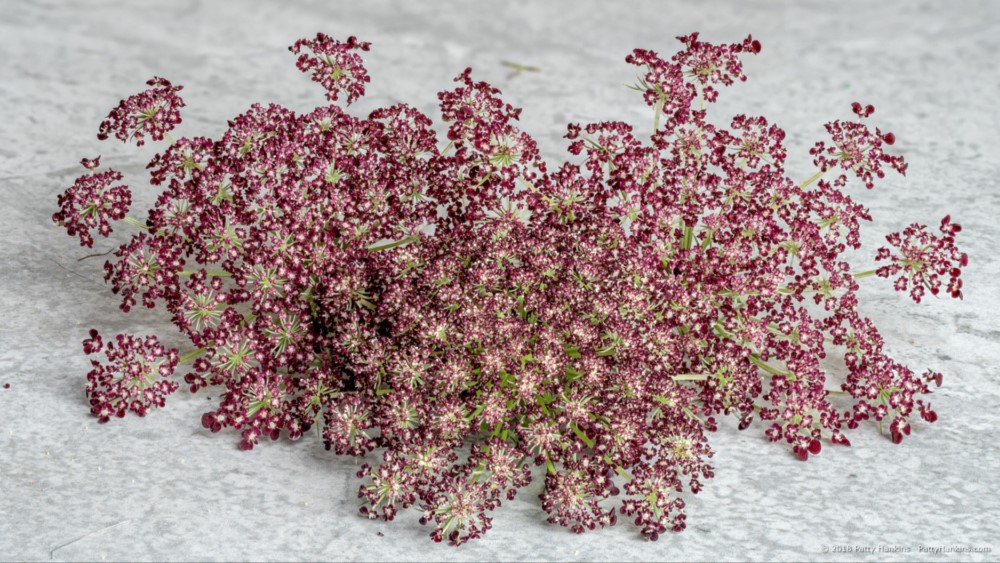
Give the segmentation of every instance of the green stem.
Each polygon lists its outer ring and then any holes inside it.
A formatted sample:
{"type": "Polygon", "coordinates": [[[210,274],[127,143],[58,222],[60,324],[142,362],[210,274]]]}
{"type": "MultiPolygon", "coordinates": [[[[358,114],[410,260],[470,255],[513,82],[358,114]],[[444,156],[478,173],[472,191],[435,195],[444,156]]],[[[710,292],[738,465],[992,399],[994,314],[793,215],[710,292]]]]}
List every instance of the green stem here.
{"type": "Polygon", "coordinates": [[[546,456],[545,462],[548,472],[552,475],[556,475],[557,471],[552,461],[547,457],[546,456]]]}
{"type": "Polygon", "coordinates": [[[654,121],[653,132],[655,135],[658,131],[660,126],[660,117],[664,103],[662,98],[658,98],[655,106],[654,115],[654,121]]]}
{"type": "Polygon", "coordinates": [[[128,224],[146,231],[150,228],[143,222],[139,220],[129,216],[125,216],[123,221],[128,224]]]}
{"type": "Polygon", "coordinates": [[[755,365],[764,371],[772,375],[788,377],[790,373],[770,365],[762,360],[758,354],[751,354],[748,359],[755,365]]]}
{"type": "Polygon", "coordinates": [[[692,226],[685,225],[682,232],[681,249],[685,250],[689,250],[692,246],[693,242],[694,227],[692,226]]]}
{"type": "MultiPolygon", "coordinates": [[[[231,273],[223,271],[207,271],[206,275],[210,276],[219,277],[232,277],[231,273]]],[[[178,272],[178,276],[185,277],[189,277],[199,272],[198,271],[192,270],[183,270],[178,272]]]]}
{"type": "Polygon", "coordinates": [[[180,357],[178,361],[181,364],[189,362],[205,353],[207,349],[199,348],[188,353],[180,357]]]}
{"type": "Polygon", "coordinates": [[[169,142],[171,146],[176,145],[176,141],[174,139],[169,133],[170,132],[164,132],[164,139],[165,139],[169,142]]]}
{"type": "Polygon", "coordinates": [[[633,476],[630,473],[620,466],[616,465],[614,468],[615,472],[620,476],[627,482],[631,482],[633,480],[633,476]]]}
{"type": "Polygon", "coordinates": [[[800,184],[799,188],[804,188],[808,186],[820,178],[825,172],[824,170],[820,170],[811,177],[806,180],[800,184]]]}
{"type": "Polygon", "coordinates": [[[685,373],[671,376],[672,381],[706,381],[710,376],[709,374],[705,374],[685,373]]]}
{"type": "Polygon", "coordinates": [[[872,276],[876,274],[878,270],[870,270],[868,271],[861,272],[859,273],[853,274],[854,279],[860,279],[872,276]]]}
{"type": "Polygon", "coordinates": [[[367,251],[374,252],[391,249],[396,247],[408,244],[419,240],[419,235],[412,235],[393,242],[381,245],[369,247],[367,251]]]}

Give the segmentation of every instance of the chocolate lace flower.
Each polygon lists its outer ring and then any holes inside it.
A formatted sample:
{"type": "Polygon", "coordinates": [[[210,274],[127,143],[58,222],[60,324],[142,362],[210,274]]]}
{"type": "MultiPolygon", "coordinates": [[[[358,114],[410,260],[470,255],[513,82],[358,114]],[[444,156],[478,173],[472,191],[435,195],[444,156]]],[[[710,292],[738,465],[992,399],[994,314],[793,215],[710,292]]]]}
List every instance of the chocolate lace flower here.
{"type": "Polygon", "coordinates": [[[955,234],[961,231],[961,226],[951,222],[950,215],[943,218],[939,227],[940,235],[931,234],[924,225],[912,224],[901,232],[891,233],[885,237],[891,247],[880,247],[875,260],[891,262],[877,269],[876,274],[881,277],[890,278],[896,275],[894,286],[897,291],[909,291],[911,298],[919,303],[927,290],[936,297],[943,287],[949,296],[962,299],[962,281],[960,277],[963,268],[968,265],[968,255],[955,246],[955,234]]]}
{"type": "Polygon", "coordinates": [[[103,172],[90,174],[79,177],[71,187],[58,196],[57,200],[60,210],[53,214],[52,219],[57,225],[64,227],[70,236],[78,236],[81,246],[92,247],[94,242],[92,231],[107,238],[113,230],[110,222],[124,219],[132,202],[130,189],[124,185],[111,186],[116,182],[121,181],[123,177],[121,173],[113,170],[103,172]]]}
{"type": "Polygon", "coordinates": [[[312,74],[312,80],[320,84],[327,92],[327,99],[332,102],[337,100],[341,93],[347,93],[347,104],[352,103],[365,94],[365,85],[370,79],[360,56],[353,51],[368,51],[371,43],[360,41],[353,35],[344,42],[333,39],[322,33],[310,40],[299,39],[289,50],[298,55],[297,67],[303,72],[312,74]]]}
{"type": "Polygon", "coordinates": [[[181,122],[180,110],[185,104],[182,98],[177,94],[184,86],[173,86],[170,81],[159,77],[155,77],[146,82],[151,88],[121,101],[119,105],[109,113],[107,119],[100,124],[98,139],[105,140],[111,135],[125,143],[134,140],[137,146],[143,146],[147,134],[155,141],[163,140],[165,136],[181,122]]]}
{"type": "MultiPolygon", "coordinates": [[[[540,499],[548,520],[581,533],[629,518],[650,541],[686,527],[688,502],[714,475],[709,438],[727,416],[740,431],[754,428],[804,462],[829,450],[824,444],[851,445],[847,433],[872,420],[898,444],[920,423],[938,419],[926,397],[944,376],[931,370],[921,376],[887,355],[878,328],[858,312],[859,279],[877,273],[919,301],[925,290],[962,297],[961,270],[969,260],[954,243],[960,228],[945,216],[936,235],[918,223],[888,236],[878,271],[853,273],[844,251],[858,247],[869,211],[844,191],[855,176],[869,188],[890,169],[905,173],[906,162],[888,152],[896,136],[854,121],[826,124],[832,139],[812,147],[817,173],[800,183],[787,176],[786,131],[760,116],[708,120],[720,88],[746,79],[740,57],[762,51],[755,38],[716,46],[690,34],[670,59],[640,48],[625,59],[641,70],[635,87],[653,111],[652,131],[616,120],[568,126],[570,161],[552,167],[542,160],[535,139],[516,125],[521,110],[504,101],[499,90],[465,71],[437,98],[448,137],[440,145],[431,117],[402,102],[359,117],[332,103],[301,114],[275,104],[256,104],[231,120],[220,138],[179,138],[149,162],[150,182],[161,190],[146,218],[125,217],[131,200],[118,172],[87,173],[61,196],[54,220],[87,247],[117,219],[140,229],[105,265],[106,278],[124,309],[162,306],[194,350],[182,357],[150,337],[117,336],[108,342],[91,329],[83,351],[107,356],[88,373],[87,394],[99,423],[159,406],[180,384],[169,378],[179,365],[191,362],[182,379],[192,392],[213,386],[218,400],[201,418],[207,433],[232,433],[236,447],[247,451],[273,440],[316,434],[335,455],[371,456],[358,472],[360,512],[368,518],[391,520],[408,510],[417,513],[433,540],[458,545],[484,535],[493,525],[492,512],[544,473],[540,499]],[[843,355],[847,376],[839,381],[820,360],[843,355]]],[[[359,99],[369,78],[361,57],[369,43],[319,35],[293,44],[298,67],[326,89],[328,101],[359,99]]],[[[155,78],[151,89],[122,101],[101,127],[101,137],[162,139],[179,120],[180,88],[155,78]]],[[[875,108],[852,105],[858,119],[869,118],[875,108]]]]}
{"type": "Polygon", "coordinates": [[[84,351],[89,354],[105,353],[106,362],[91,360],[93,368],[87,375],[86,393],[91,405],[91,411],[103,424],[113,417],[122,418],[128,410],[142,417],[153,407],[164,407],[166,396],[177,390],[178,384],[167,379],[173,372],[179,360],[177,349],[166,349],[153,335],[142,338],[119,333],[113,340],[104,344],[96,330],[91,330],[89,339],[84,342],[84,351]]]}

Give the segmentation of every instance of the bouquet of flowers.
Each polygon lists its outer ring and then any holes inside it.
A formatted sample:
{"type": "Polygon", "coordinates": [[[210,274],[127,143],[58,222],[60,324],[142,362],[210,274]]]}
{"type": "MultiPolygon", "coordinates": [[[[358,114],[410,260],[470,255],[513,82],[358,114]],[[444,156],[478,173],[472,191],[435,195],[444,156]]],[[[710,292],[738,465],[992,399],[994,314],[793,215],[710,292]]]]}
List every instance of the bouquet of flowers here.
{"type": "Polygon", "coordinates": [[[164,308],[191,350],[168,349],[154,336],[89,334],[82,347],[94,358],[85,389],[98,422],[149,412],[179,388],[219,387],[219,403],[201,418],[209,431],[235,430],[242,450],[284,436],[294,441],[313,431],[337,454],[367,457],[358,474],[362,514],[388,520],[412,506],[435,540],[459,545],[491,528],[490,513],[544,471],[542,506],[551,521],[580,532],[631,518],[649,540],[685,526],[685,495],[698,492],[713,475],[708,437],[722,416],[733,416],[742,430],[754,425],[804,462],[828,444],[850,446],[846,432],[872,419],[899,444],[917,419],[937,420],[926,395],[943,380],[940,372],[917,373],[886,355],[878,329],[858,311],[858,279],[884,277],[918,303],[929,294],[962,297],[961,270],[969,260],[954,244],[960,227],[945,216],[937,230],[916,224],[889,236],[875,255],[878,269],[856,272],[843,255],[860,246],[859,229],[870,213],[846,191],[851,183],[871,188],[889,172],[906,173],[905,160],[888,152],[896,137],[867,123],[875,108],[854,103],[852,119],[827,123],[828,138],[809,150],[817,173],[798,183],[785,174],[785,131],[761,116],[736,115],[725,128],[708,120],[709,109],[726,86],[745,79],[739,57],[761,52],[759,40],[715,46],[693,34],[679,38],[683,48],[669,59],[639,48],[625,59],[639,70],[634,88],[652,110],[652,133],[644,135],[623,121],[568,125],[570,161],[555,166],[543,160],[532,137],[517,127],[519,112],[467,69],[438,97],[447,140],[440,140],[430,117],[402,103],[357,118],[341,108],[362,96],[370,79],[360,56],[370,45],[353,37],[341,42],[321,34],[292,45],[298,67],[324,88],[329,103],[302,115],[277,105],[255,105],[231,121],[220,139],[170,136],[181,120],[181,87],[155,77],[147,90],[123,100],[100,126],[99,136],[142,145],[147,138],[167,145],[146,166],[159,197],[143,218],[131,216],[132,194],[121,173],[84,158],[85,173],[60,198],[52,220],[87,247],[122,223],[137,231],[105,265],[106,278],[125,312],[136,306],[164,308]],[[843,356],[844,370],[830,375],[819,363],[833,349],[843,356]]]}

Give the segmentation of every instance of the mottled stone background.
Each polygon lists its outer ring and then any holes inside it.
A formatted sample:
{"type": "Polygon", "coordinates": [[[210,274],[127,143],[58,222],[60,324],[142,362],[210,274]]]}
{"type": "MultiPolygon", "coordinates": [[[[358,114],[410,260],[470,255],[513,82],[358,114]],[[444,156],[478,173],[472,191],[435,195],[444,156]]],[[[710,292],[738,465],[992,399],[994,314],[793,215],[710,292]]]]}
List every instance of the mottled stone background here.
{"type": "MultiPolygon", "coordinates": [[[[0,384],[0,469],[0,559],[18,560],[352,559],[357,560],[995,560],[1000,557],[998,415],[1000,336],[998,226],[1000,1],[809,2],[571,2],[89,2],[13,1],[0,4],[0,384]],[[296,71],[286,45],[321,30],[338,38],[353,34],[372,41],[370,95],[355,106],[357,112],[404,100],[436,116],[436,93],[466,66],[501,87],[509,100],[524,107],[523,122],[551,159],[561,158],[565,122],[621,118],[649,128],[651,111],[624,85],[635,77],[622,58],[635,46],[672,53],[677,35],[698,30],[710,41],[736,41],[751,32],[765,47],[746,67],[751,80],[725,92],[714,115],[762,114],[786,128],[794,177],[809,176],[808,149],[828,119],[849,116],[850,101],[874,103],[876,124],[897,134],[896,149],[910,161],[908,178],[892,177],[873,192],[852,188],[877,219],[865,232],[866,251],[856,256],[859,269],[866,269],[880,237],[915,220],[935,224],[947,211],[966,228],[959,240],[971,256],[964,302],[936,300],[917,306],[876,279],[865,279],[863,310],[878,322],[896,358],[921,371],[928,367],[945,372],[945,386],[931,398],[941,418],[933,427],[920,422],[902,446],[894,446],[872,426],[851,435],[851,449],[829,447],[804,465],[782,447],[767,444],[758,427],[740,434],[728,422],[715,437],[717,477],[689,503],[689,529],[647,544],[630,523],[580,536],[546,523],[533,489],[498,511],[488,537],[457,550],[432,543],[412,513],[390,523],[369,522],[356,513],[356,461],[334,457],[315,439],[267,444],[247,454],[236,450],[234,433],[211,435],[198,423],[212,393],[176,395],[165,410],[100,426],[88,413],[82,387],[88,364],[79,347],[87,329],[160,333],[176,342],[176,334],[157,311],[119,315],[117,301],[100,280],[102,259],[76,260],[87,253],[49,223],[56,196],[80,173],[79,158],[104,154],[104,163],[125,171],[134,187],[144,186],[143,164],[154,153],[95,140],[96,126],[118,99],[142,88],[144,80],[158,74],[186,86],[183,135],[219,135],[227,120],[255,102],[275,102],[303,110],[323,102],[321,91],[296,71]],[[991,553],[920,553],[921,547],[993,548],[991,553]],[[826,552],[836,546],[910,550],[870,554],[826,552]],[[541,67],[543,71],[512,76],[501,60],[541,67]]],[[[118,232],[111,241],[99,239],[94,251],[110,250],[123,239],[118,232]]]]}

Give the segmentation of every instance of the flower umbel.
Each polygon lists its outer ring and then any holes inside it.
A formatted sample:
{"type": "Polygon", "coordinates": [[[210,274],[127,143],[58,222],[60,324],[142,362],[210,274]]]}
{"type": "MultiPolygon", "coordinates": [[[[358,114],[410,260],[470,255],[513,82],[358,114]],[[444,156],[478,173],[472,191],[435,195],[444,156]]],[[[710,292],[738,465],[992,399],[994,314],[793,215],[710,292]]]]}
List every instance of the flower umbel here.
{"type": "Polygon", "coordinates": [[[939,227],[940,236],[930,233],[925,225],[913,223],[901,232],[891,233],[885,237],[891,247],[881,247],[875,260],[891,262],[875,271],[878,276],[888,278],[896,276],[894,286],[897,291],[909,291],[911,298],[919,304],[926,290],[937,297],[943,286],[947,294],[954,298],[962,298],[962,282],[960,278],[962,269],[968,265],[968,255],[955,247],[955,235],[961,231],[961,226],[952,222],[949,214],[943,218],[939,227]]]}
{"type": "Polygon", "coordinates": [[[345,43],[334,39],[320,32],[314,39],[299,39],[289,50],[298,55],[297,66],[302,72],[311,73],[313,81],[319,83],[327,92],[327,99],[332,102],[336,101],[342,92],[347,94],[347,104],[352,103],[365,94],[365,83],[370,82],[370,78],[364,65],[361,56],[353,51],[369,51],[370,43],[358,40],[355,36],[349,37],[345,43]]]}
{"type": "Polygon", "coordinates": [[[105,140],[111,135],[124,142],[134,140],[137,146],[143,146],[147,134],[155,141],[163,140],[165,135],[181,122],[180,109],[185,105],[183,99],[176,94],[184,87],[172,85],[167,79],[155,77],[146,82],[151,88],[121,101],[119,105],[109,113],[107,119],[100,124],[98,139],[105,140]]]}
{"type": "MultiPolygon", "coordinates": [[[[122,180],[122,173],[112,170],[90,174],[78,177],[73,186],[58,196],[59,211],[53,214],[52,219],[57,225],[65,227],[68,235],[79,237],[81,246],[92,247],[94,242],[92,231],[107,238],[113,230],[111,222],[124,219],[132,202],[130,189],[124,185],[111,185],[122,180]]],[[[84,166],[89,169],[97,166],[85,160],[84,166]]]]}
{"type": "Polygon", "coordinates": [[[91,411],[103,424],[113,417],[123,417],[129,411],[144,417],[150,408],[164,406],[166,396],[177,390],[178,383],[165,379],[173,373],[179,359],[177,349],[166,349],[153,335],[142,338],[121,334],[116,335],[114,340],[104,344],[97,330],[91,330],[89,339],[85,340],[83,346],[85,353],[92,354],[105,353],[106,362],[91,360],[93,368],[87,376],[86,393],[91,405],[91,411]]]}

